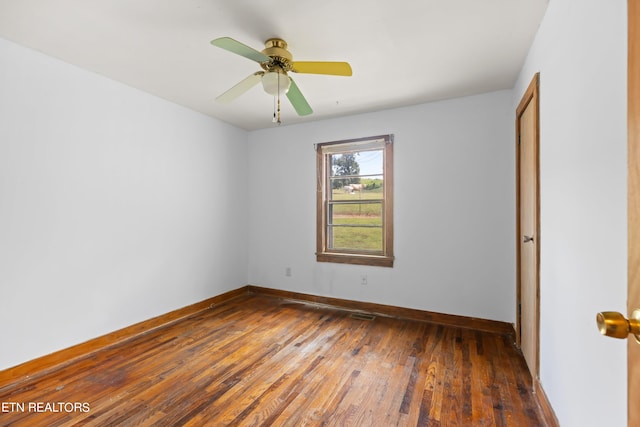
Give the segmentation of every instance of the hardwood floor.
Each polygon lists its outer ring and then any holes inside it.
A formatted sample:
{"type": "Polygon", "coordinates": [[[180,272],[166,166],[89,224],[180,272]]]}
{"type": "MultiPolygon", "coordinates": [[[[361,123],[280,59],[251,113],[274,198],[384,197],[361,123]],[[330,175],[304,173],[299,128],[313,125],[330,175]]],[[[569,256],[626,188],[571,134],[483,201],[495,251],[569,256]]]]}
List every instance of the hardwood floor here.
{"type": "Polygon", "coordinates": [[[347,311],[261,295],[246,294],[176,323],[106,349],[47,374],[0,388],[0,426],[122,426],[135,425],[240,426],[259,425],[404,426],[539,426],[543,425],[535,399],[531,394],[531,381],[522,356],[514,347],[510,336],[408,320],[377,316],[371,320],[347,311]]]}

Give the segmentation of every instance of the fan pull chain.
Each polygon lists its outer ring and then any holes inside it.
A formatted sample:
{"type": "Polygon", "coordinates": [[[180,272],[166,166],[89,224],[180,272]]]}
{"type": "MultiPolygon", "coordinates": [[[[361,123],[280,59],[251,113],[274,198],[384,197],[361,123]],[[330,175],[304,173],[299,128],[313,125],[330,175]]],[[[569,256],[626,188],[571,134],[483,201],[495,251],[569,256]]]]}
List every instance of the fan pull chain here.
{"type": "Polygon", "coordinates": [[[280,113],[280,97],[278,94],[277,97],[274,97],[274,110],[272,122],[279,125],[281,124],[280,113]]]}
{"type": "Polygon", "coordinates": [[[276,113],[276,97],[274,97],[274,115],[272,121],[273,123],[277,123],[279,125],[281,124],[280,113],[280,73],[278,73],[278,78],[277,83],[278,87],[277,96],[277,116],[276,113]]]}
{"type": "Polygon", "coordinates": [[[277,122],[276,113],[276,98],[274,95],[273,102],[273,115],[272,122],[275,123],[277,122]]]}

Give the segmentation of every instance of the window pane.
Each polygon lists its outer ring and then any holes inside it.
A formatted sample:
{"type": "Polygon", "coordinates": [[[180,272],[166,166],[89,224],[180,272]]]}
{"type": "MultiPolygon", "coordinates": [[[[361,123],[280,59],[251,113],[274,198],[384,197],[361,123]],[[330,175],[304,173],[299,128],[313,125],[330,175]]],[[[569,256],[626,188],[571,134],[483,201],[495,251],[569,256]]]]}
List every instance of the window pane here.
{"type": "Polygon", "coordinates": [[[360,151],[356,152],[333,154],[329,155],[330,173],[329,181],[332,192],[337,198],[339,192],[350,195],[360,195],[366,194],[368,198],[382,198],[383,178],[383,150],[378,150],[360,151]],[[368,195],[371,192],[372,196],[368,195]]]}
{"type": "Polygon", "coordinates": [[[341,203],[337,204],[330,204],[329,211],[330,224],[335,225],[373,226],[381,227],[383,225],[382,220],[382,211],[383,213],[382,203],[341,203]]]}
{"type": "Polygon", "coordinates": [[[359,152],[355,153],[356,159],[360,167],[360,175],[383,175],[383,150],[376,150],[374,151],[367,151],[359,152]]]}
{"type": "Polygon", "coordinates": [[[365,177],[351,178],[331,177],[332,187],[331,200],[355,200],[378,199],[383,199],[383,194],[384,182],[383,175],[372,175],[365,177]]]}
{"type": "Polygon", "coordinates": [[[329,249],[349,249],[363,251],[372,251],[381,252],[383,249],[383,228],[349,227],[330,227],[327,235],[331,236],[329,240],[329,249]]]}
{"type": "Polygon", "coordinates": [[[382,175],[383,171],[383,150],[374,150],[372,151],[367,151],[347,153],[343,153],[330,155],[331,167],[331,176],[358,175],[382,175]]]}

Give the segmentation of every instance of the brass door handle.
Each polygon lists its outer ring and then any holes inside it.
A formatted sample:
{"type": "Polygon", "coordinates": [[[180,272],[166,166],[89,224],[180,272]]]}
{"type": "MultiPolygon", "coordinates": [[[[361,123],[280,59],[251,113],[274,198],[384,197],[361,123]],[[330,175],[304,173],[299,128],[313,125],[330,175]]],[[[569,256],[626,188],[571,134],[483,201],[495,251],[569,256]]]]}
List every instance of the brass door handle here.
{"type": "Polygon", "coordinates": [[[634,309],[629,319],[626,319],[624,315],[618,312],[601,312],[597,314],[596,319],[599,331],[603,335],[615,338],[624,339],[630,334],[634,335],[637,342],[640,343],[640,309],[634,309]]]}
{"type": "Polygon", "coordinates": [[[534,237],[532,236],[528,236],[524,235],[523,238],[523,243],[533,242],[534,241],[534,237]]]}

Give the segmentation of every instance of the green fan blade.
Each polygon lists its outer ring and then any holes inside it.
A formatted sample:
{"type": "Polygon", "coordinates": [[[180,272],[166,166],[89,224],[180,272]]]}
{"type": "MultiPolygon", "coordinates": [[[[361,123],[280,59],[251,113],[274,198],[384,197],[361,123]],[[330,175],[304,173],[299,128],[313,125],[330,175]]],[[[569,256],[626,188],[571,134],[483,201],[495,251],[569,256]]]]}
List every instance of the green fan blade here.
{"type": "Polygon", "coordinates": [[[260,63],[267,62],[272,59],[268,56],[229,37],[223,37],[221,38],[215,39],[210,42],[213,45],[260,63]]]}
{"type": "Polygon", "coordinates": [[[243,80],[216,98],[216,101],[222,103],[229,103],[231,102],[260,82],[264,72],[256,72],[243,80]]]}
{"type": "Polygon", "coordinates": [[[287,93],[287,97],[293,106],[299,116],[305,116],[313,113],[312,109],[300,91],[293,79],[289,76],[291,83],[290,87],[287,93]]]}

